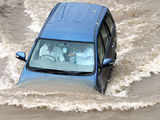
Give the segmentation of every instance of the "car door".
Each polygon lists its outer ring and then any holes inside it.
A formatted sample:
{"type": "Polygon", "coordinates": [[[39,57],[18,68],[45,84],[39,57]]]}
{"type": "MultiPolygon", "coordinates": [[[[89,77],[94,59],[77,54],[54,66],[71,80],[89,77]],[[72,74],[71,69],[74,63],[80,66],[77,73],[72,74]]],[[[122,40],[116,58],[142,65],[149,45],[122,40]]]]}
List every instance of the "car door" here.
{"type": "Polygon", "coordinates": [[[107,83],[109,74],[109,67],[103,67],[103,61],[106,56],[107,58],[111,57],[109,53],[110,53],[110,48],[109,50],[110,44],[110,42],[108,34],[106,30],[105,31],[105,27],[104,23],[102,23],[101,27],[98,37],[97,41],[98,39],[98,83],[99,91],[102,93],[104,93],[106,88],[107,83]]]}

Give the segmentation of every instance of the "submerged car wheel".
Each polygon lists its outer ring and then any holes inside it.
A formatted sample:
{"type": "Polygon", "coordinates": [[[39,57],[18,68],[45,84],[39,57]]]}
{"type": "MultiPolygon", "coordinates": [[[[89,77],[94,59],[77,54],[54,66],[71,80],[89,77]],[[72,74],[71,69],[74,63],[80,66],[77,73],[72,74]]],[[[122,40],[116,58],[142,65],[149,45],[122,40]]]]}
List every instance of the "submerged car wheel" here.
{"type": "Polygon", "coordinates": [[[102,94],[105,94],[105,92],[107,88],[110,78],[111,79],[113,67],[111,67],[108,71],[107,75],[108,73],[107,78],[104,89],[103,90],[102,94]]]}
{"type": "Polygon", "coordinates": [[[115,52],[114,58],[114,62],[117,58],[117,52],[115,52]]]}
{"type": "Polygon", "coordinates": [[[102,94],[105,94],[107,87],[108,83],[108,79],[105,84],[105,88],[103,89],[102,94]]]}

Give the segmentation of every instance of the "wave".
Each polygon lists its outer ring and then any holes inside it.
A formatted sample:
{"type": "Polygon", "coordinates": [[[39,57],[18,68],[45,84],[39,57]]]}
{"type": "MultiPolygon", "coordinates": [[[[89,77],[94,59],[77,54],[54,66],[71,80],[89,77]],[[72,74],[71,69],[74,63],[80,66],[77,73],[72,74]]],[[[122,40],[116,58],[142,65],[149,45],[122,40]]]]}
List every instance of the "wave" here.
{"type": "Polygon", "coordinates": [[[98,111],[111,110],[115,110],[128,111],[133,109],[134,110],[142,108],[144,108],[158,104],[159,104],[160,100],[160,97],[153,97],[141,98],[141,99],[134,97],[125,99],[114,97],[105,97],[101,95],[97,94],[91,95],[80,94],[68,93],[68,94],[61,92],[53,92],[45,93],[33,91],[25,91],[24,90],[17,92],[9,92],[7,91],[3,92],[3,98],[2,95],[2,91],[1,94],[0,101],[2,101],[0,104],[2,105],[6,104],[7,105],[19,106],[26,109],[41,108],[52,110],[67,112],[71,111],[80,112],[86,112],[95,110],[98,111]]]}
{"type": "MultiPolygon", "coordinates": [[[[136,2],[136,1],[126,4],[122,2],[109,0],[107,1],[101,1],[100,5],[101,4],[109,7],[115,19],[117,24],[118,42],[118,58],[109,84],[106,93],[106,95],[102,96],[96,92],[90,93],[87,90],[86,93],[65,92],[47,89],[47,91],[43,91],[42,89],[35,90],[31,88],[27,87],[22,87],[20,88],[16,86],[17,81],[23,66],[24,65],[15,60],[15,52],[18,48],[25,49],[31,47],[35,37],[40,30],[46,18],[53,7],[58,1],[40,0],[42,1],[34,0],[25,0],[24,4],[26,9],[25,11],[32,19],[32,23],[28,27],[33,33],[26,33],[29,34],[27,40],[22,45],[16,44],[10,44],[10,37],[9,37],[1,31],[0,32],[1,41],[0,42],[0,51],[2,51],[0,57],[0,63],[4,63],[2,62],[5,61],[4,66],[0,80],[0,104],[3,105],[5,104],[10,105],[20,106],[24,108],[44,108],[53,110],[64,111],[77,111],[85,112],[93,110],[101,111],[108,110],[127,110],[143,108],[154,105],[159,104],[160,100],[160,96],[158,94],[148,95],[141,97],[137,95],[137,97],[131,96],[128,95],[128,89],[133,83],[138,81],[147,80],[143,78],[149,77],[153,74],[159,74],[160,70],[160,57],[159,53],[160,49],[159,34],[160,30],[158,26],[160,25],[158,11],[153,13],[149,8],[141,8],[145,3],[140,1],[136,2]]],[[[99,3],[99,1],[93,0],[92,2],[84,0],[82,1],[93,3],[99,3]]]]}

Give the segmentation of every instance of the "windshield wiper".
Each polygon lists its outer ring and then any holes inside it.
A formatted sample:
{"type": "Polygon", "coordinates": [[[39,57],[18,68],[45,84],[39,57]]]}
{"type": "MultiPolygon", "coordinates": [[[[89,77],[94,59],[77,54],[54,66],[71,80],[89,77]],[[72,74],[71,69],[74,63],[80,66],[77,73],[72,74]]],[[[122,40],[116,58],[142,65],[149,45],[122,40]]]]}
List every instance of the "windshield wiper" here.
{"type": "Polygon", "coordinates": [[[34,71],[41,72],[51,73],[55,74],[59,74],[72,75],[87,75],[93,73],[91,72],[83,72],[69,71],[57,70],[53,69],[49,69],[39,68],[30,67],[28,68],[34,71]]]}
{"type": "Polygon", "coordinates": [[[93,72],[72,72],[73,75],[88,75],[92,73],[93,72]]]}
{"type": "Polygon", "coordinates": [[[48,69],[40,68],[36,68],[30,67],[30,69],[34,71],[41,72],[51,73],[55,73],[64,74],[66,72],[64,71],[58,70],[48,69]]]}

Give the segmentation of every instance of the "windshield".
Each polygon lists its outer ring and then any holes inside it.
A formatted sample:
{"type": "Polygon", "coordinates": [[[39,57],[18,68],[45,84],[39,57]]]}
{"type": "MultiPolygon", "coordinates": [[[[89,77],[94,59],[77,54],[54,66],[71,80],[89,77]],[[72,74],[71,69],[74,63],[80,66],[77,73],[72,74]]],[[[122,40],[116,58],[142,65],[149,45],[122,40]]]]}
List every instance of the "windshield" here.
{"type": "Polygon", "coordinates": [[[39,39],[37,42],[35,47],[32,53],[31,58],[29,62],[29,67],[34,68],[38,68],[38,69],[54,71],[57,70],[57,71],[76,72],[93,72],[94,70],[94,43],[76,42],[52,40],[47,40],[39,39]]]}

